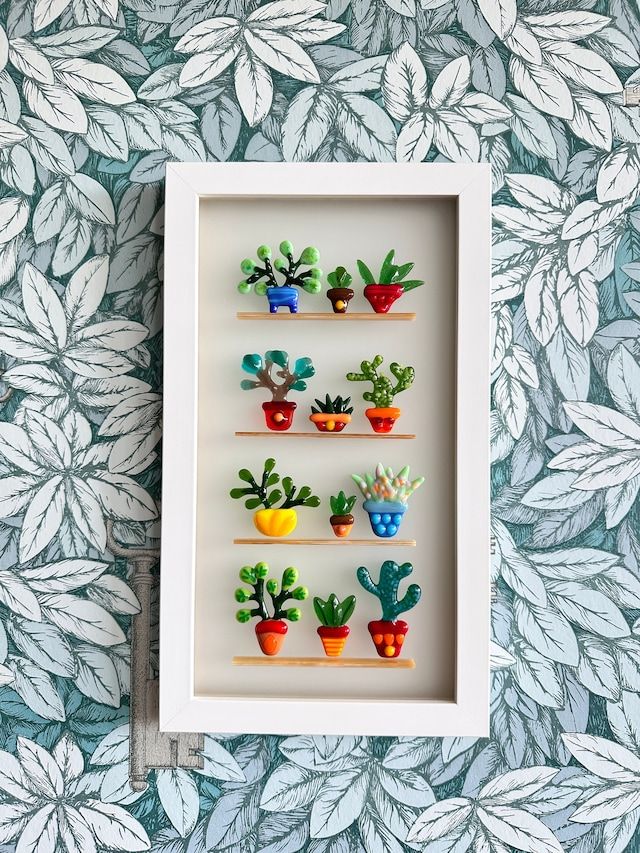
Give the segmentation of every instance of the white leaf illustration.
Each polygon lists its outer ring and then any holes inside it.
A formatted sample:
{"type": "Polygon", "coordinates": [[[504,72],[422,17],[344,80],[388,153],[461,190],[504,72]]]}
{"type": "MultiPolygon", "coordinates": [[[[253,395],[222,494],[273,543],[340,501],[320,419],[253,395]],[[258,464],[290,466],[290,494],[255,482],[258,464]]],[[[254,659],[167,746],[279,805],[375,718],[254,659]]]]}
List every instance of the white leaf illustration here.
{"type": "Polygon", "coordinates": [[[431,146],[433,138],[434,124],[432,114],[425,109],[411,116],[402,128],[398,135],[396,147],[396,159],[400,162],[421,162],[426,158],[431,146]]]}
{"type": "Polygon", "coordinates": [[[242,111],[250,126],[254,126],[264,119],[270,110],[273,96],[273,84],[270,72],[267,66],[250,51],[243,48],[238,55],[235,66],[235,91],[242,111]]]}
{"type": "Polygon", "coordinates": [[[56,76],[60,81],[75,93],[88,99],[112,105],[124,104],[135,100],[135,95],[123,78],[109,67],[80,57],[53,60],[56,76]]]}
{"type": "Polygon", "coordinates": [[[68,593],[56,593],[43,596],[41,600],[42,609],[47,618],[63,631],[87,642],[105,646],[110,646],[124,642],[125,638],[121,629],[113,617],[99,605],[94,602],[88,601],[68,593]]]}
{"type": "Polygon", "coordinates": [[[485,808],[479,808],[477,812],[478,818],[490,832],[503,842],[528,853],[563,853],[561,845],[551,831],[535,816],[523,810],[513,808],[509,806],[492,806],[485,808]]]}
{"type": "Polygon", "coordinates": [[[393,123],[380,107],[375,102],[363,95],[352,93],[341,94],[337,116],[337,125],[346,142],[365,158],[374,162],[389,161],[393,159],[396,141],[396,132],[393,123]]]}
{"type": "Polygon", "coordinates": [[[518,20],[509,36],[503,41],[512,53],[529,64],[535,66],[541,66],[543,61],[542,53],[538,39],[532,30],[524,23],[518,20]]]}
{"type": "Polygon", "coordinates": [[[567,41],[549,41],[543,43],[543,52],[546,61],[565,78],[581,87],[600,94],[613,94],[622,90],[622,85],[613,68],[595,52],[567,41]]]}
{"type": "Polygon", "coordinates": [[[563,742],[571,754],[585,767],[591,772],[603,778],[620,783],[631,782],[637,782],[640,775],[640,758],[632,752],[624,747],[602,737],[588,734],[575,733],[562,735],[563,742]]]}
{"type": "Polygon", "coordinates": [[[37,46],[25,39],[20,37],[10,39],[9,48],[9,59],[16,69],[26,77],[43,84],[54,84],[54,73],[50,62],[37,46]]]}
{"type": "Polygon", "coordinates": [[[121,851],[144,851],[150,849],[150,842],[144,828],[137,820],[121,807],[96,800],[88,799],[79,808],[80,813],[93,832],[99,844],[104,845],[109,844],[110,849],[121,851]]]}
{"type": "Polygon", "coordinates": [[[80,264],[89,250],[91,243],[91,230],[89,222],[74,211],[70,211],[62,228],[59,235],[51,264],[52,272],[58,277],[68,274],[80,264]]]}
{"type": "Polygon", "coordinates": [[[324,778],[320,789],[313,803],[310,820],[310,831],[313,838],[322,838],[332,836],[351,825],[358,817],[365,805],[368,786],[368,772],[361,770],[348,770],[324,778]]]}
{"type": "Polygon", "coordinates": [[[104,562],[78,558],[70,558],[36,567],[27,567],[22,570],[22,576],[33,589],[41,593],[63,592],[80,588],[96,580],[108,568],[108,564],[104,562]]]}
{"type": "Polygon", "coordinates": [[[84,263],[71,277],[65,290],[64,299],[64,308],[70,329],[75,331],[85,325],[98,308],[106,290],[108,270],[108,258],[103,255],[98,255],[84,263]]]}
{"type": "Polygon", "coordinates": [[[41,620],[41,613],[37,598],[25,583],[20,576],[7,569],[0,569],[0,601],[16,614],[38,622],[41,620]]]}
{"type": "Polygon", "coordinates": [[[434,81],[428,100],[428,105],[433,109],[448,108],[457,104],[463,97],[470,83],[470,63],[467,56],[462,56],[446,65],[434,81]]]}
{"type": "Polygon", "coordinates": [[[65,500],[64,495],[64,480],[60,475],[56,475],[42,485],[27,508],[24,518],[20,536],[20,558],[24,562],[35,556],[48,544],[58,531],[62,523],[65,500]]]}
{"type": "Polygon", "coordinates": [[[566,83],[557,71],[543,64],[538,65],[528,64],[516,56],[512,56],[509,63],[509,70],[515,86],[534,106],[547,114],[570,120],[573,116],[574,110],[571,93],[566,83]]]}
{"type": "Polygon", "coordinates": [[[601,99],[587,93],[574,92],[572,96],[574,105],[574,113],[569,125],[574,134],[591,145],[606,151],[611,151],[613,136],[611,114],[601,99]]]}
{"type": "Polygon", "coordinates": [[[407,837],[407,841],[413,843],[425,843],[435,841],[440,838],[444,838],[451,834],[460,826],[464,824],[471,815],[474,807],[468,799],[460,797],[443,800],[435,803],[424,811],[418,818],[412,827],[407,837]]]}
{"type": "Polygon", "coordinates": [[[87,594],[90,599],[96,602],[111,612],[132,615],[140,612],[140,605],[134,593],[122,579],[110,574],[104,574],[90,584],[87,588],[87,594]]]}
{"type": "Polygon", "coordinates": [[[65,346],[67,338],[66,318],[59,298],[51,285],[38,269],[31,264],[27,263],[24,269],[22,279],[22,293],[25,310],[30,321],[47,342],[61,349],[65,346]]]}
{"type": "Polygon", "coordinates": [[[47,188],[40,198],[33,213],[32,226],[34,238],[37,243],[43,243],[60,233],[66,220],[70,206],[65,194],[62,181],[57,181],[47,188]]]}
{"type": "Polygon", "coordinates": [[[597,284],[591,272],[585,270],[572,277],[567,270],[559,269],[556,286],[563,322],[567,329],[581,346],[586,346],[593,336],[597,328],[599,315],[599,305],[597,284]]]}
{"type": "Polygon", "coordinates": [[[193,779],[186,771],[178,768],[160,770],[157,772],[156,783],[161,804],[170,821],[182,837],[188,836],[192,831],[197,821],[199,812],[199,796],[197,787],[193,779]]]}
{"type": "Polygon", "coordinates": [[[517,13],[516,0],[477,0],[477,4],[484,17],[491,28],[501,39],[505,39],[511,32],[515,26],[517,13]]]}
{"type": "Polygon", "coordinates": [[[331,94],[315,86],[309,86],[297,94],[290,103],[282,127],[282,151],[286,160],[297,161],[307,161],[319,148],[334,123],[336,114],[336,103],[331,94]]]}
{"type": "Polygon", "coordinates": [[[597,182],[597,193],[598,201],[603,204],[621,199],[635,191],[640,177],[640,166],[633,146],[625,146],[611,153],[606,159],[599,170],[597,182]]]}
{"type": "Polygon", "coordinates": [[[391,53],[385,65],[382,77],[382,90],[384,98],[385,107],[391,116],[399,121],[407,121],[413,112],[425,105],[427,93],[427,78],[424,66],[416,51],[409,43],[405,42],[391,53]]]}
{"type": "Polygon", "coordinates": [[[507,372],[502,371],[494,386],[494,399],[496,406],[509,430],[514,438],[519,438],[523,431],[528,409],[528,404],[525,392],[519,380],[515,379],[507,372]]]}
{"type": "MultiPolygon", "coordinates": [[[[50,676],[37,665],[25,658],[13,655],[7,660],[7,665],[13,672],[14,680],[11,686],[18,694],[29,708],[45,719],[49,720],[64,721],[66,716],[63,702],[58,693],[50,676]]],[[[25,781],[33,790],[35,786],[26,775],[25,781]]]]}
{"type": "MultiPolygon", "coordinates": [[[[44,122],[39,119],[28,116],[23,116],[22,123],[29,133],[29,137],[25,144],[35,159],[43,166],[53,172],[64,175],[73,175],[75,171],[75,166],[69,150],[63,138],[44,122]]],[[[86,112],[84,121],[86,125],[86,112]]]]}
{"type": "Polygon", "coordinates": [[[17,618],[8,623],[7,632],[20,652],[40,667],[50,673],[66,677],[74,677],[76,669],[70,644],[63,633],[53,625],[46,622],[37,622],[21,618],[17,618]]]}
{"type": "Polygon", "coordinates": [[[59,17],[69,5],[72,0],[36,0],[33,13],[33,24],[36,31],[43,29],[59,17]]]}
{"type": "Polygon", "coordinates": [[[89,104],[85,107],[88,123],[87,133],[84,138],[88,146],[93,150],[107,157],[118,160],[126,161],[129,156],[129,147],[124,120],[116,111],[103,106],[89,104]]]}
{"type": "Polygon", "coordinates": [[[29,206],[26,199],[15,196],[8,196],[0,200],[0,243],[7,243],[23,231],[28,220],[29,212],[29,206]]]}
{"type": "Polygon", "coordinates": [[[289,811],[307,806],[314,801],[322,784],[322,777],[291,762],[286,762],[272,772],[262,792],[260,807],[268,811],[289,811]]]}
{"type": "Polygon", "coordinates": [[[241,49],[241,42],[238,40],[234,42],[226,43],[221,47],[214,50],[198,53],[187,61],[180,74],[179,85],[185,88],[190,88],[204,84],[217,78],[234,60],[238,55],[241,49]]]}
{"type": "Polygon", "coordinates": [[[292,39],[282,33],[262,28],[254,28],[245,31],[245,40],[248,48],[264,63],[282,74],[310,83],[319,83],[320,79],[317,70],[312,61],[299,44],[292,39]]]}
{"type": "Polygon", "coordinates": [[[564,10],[540,15],[525,15],[524,20],[539,37],[545,39],[555,39],[569,41],[583,39],[601,30],[608,25],[610,21],[608,17],[588,11],[578,10],[564,10]]]}
{"type": "Polygon", "coordinates": [[[81,102],[75,94],[62,85],[38,83],[32,80],[26,79],[23,83],[23,92],[29,107],[35,114],[47,124],[59,130],[77,133],[85,133],[87,129],[87,116],[81,102]]]}
{"type": "Polygon", "coordinates": [[[68,178],[66,185],[66,192],[70,202],[81,215],[92,221],[107,225],[115,225],[115,211],[111,197],[108,192],[97,180],[81,173],[78,173],[68,178]]]}
{"type": "Polygon", "coordinates": [[[117,672],[113,662],[107,653],[90,645],[80,644],[74,650],[77,669],[75,684],[83,694],[97,702],[115,707],[119,706],[121,696],[117,672]]]}

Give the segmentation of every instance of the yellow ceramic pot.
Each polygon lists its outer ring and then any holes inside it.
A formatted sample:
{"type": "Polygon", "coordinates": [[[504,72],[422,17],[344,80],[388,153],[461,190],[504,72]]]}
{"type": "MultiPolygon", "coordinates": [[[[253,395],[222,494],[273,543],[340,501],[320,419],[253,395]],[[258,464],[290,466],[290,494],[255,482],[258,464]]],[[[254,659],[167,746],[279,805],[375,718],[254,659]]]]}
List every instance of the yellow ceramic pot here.
{"type": "Polygon", "coordinates": [[[257,511],[254,515],[254,525],[263,535],[271,537],[284,537],[290,534],[295,528],[297,524],[297,512],[293,509],[263,509],[257,511]]]}

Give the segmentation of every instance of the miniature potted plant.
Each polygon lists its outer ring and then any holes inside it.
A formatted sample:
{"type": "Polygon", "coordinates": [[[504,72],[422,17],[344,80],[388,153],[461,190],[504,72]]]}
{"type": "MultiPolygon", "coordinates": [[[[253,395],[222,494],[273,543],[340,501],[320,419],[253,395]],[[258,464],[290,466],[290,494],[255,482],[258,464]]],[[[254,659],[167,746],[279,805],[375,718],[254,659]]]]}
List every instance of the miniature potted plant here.
{"type": "Polygon", "coordinates": [[[354,518],[351,512],[356,501],[356,496],[351,496],[347,498],[344,491],[340,491],[338,495],[330,497],[330,504],[331,510],[330,523],[334,533],[339,538],[345,538],[349,536],[354,523],[354,518]]]}
{"type": "Polygon", "coordinates": [[[399,656],[409,627],[405,621],[396,619],[400,614],[413,608],[421,599],[421,587],[416,584],[411,584],[402,600],[398,600],[398,590],[400,581],[410,575],[413,570],[412,564],[408,562],[401,565],[391,560],[387,560],[381,566],[378,585],[374,583],[367,568],[362,566],[357,569],[357,578],[364,589],[377,597],[380,601],[382,612],[381,619],[368,622],[368,629],[379,657],[394,658],[399,656]]]}
{"type": "Polygon", "coordinates": [[[392,405],[395,395],[408,389],[413,383],[415,376],[415,371],[413,367],[405,367],[395,362],[390,364],[389,369],[396,381],[394,385],[389,377],[379,375],[377,370],[384,360],[381,355],[376,355],[371,362],[365,360],[361,364],[361,373],[349,372],[345,377],[350,381],[368,381],[372,383],[373,387],[371,391],[364,392],[363,399],[375,405],[365,410],[365,414],[368,418],[374,431],[378,433],[386,433],[391,432],[396,420],[401,416],[401,409],[392,405]]]}
{"type": "Polygon", "coordinates": [[[338,266],[335,270],[327,275],[327,282],[329,286],[327,293],[327,297],[331,302],[334,313],[342,314],[347,312],[348,304],[355,294],[351,287],[352,277],[343,266],[338,266]]]}
{"type": "Polygon", "coordinates": [[[244,391],[259,388],[266,388],[272,393],[272,399],[262,403],[266,424],[269,429],[276,431],[285,431],[291,426],[297,403],[287,400],[288,391],[305,391],[308,385],[304,380],[313,376],[316,371],[309,357],[297,358],[291,371],[289,367],[288,353],[280,350],[266,351],[264,358],[256,353],[245,355],[242,362],[242,369],[256,378],[252,380],[242,380],[241,387],[244,391]]]}
{"type": "Polygon", "coordinates": [[[415,264],[411,262],[400,265],[394,263],[395,249],[388,252],[383,262],[379,275],[376,279],[367,265],[361,260],[356,261],[362,279],[365,285],[364,294],[376,313],[387,313],[394,302],[405,293],[424,284],[423,280],[406,280],[406,276],[410,273],[415,264]]]}
{"type": "Polygon", "coordinates": [[[326,601],[318,597],[314,597],[313,602],[315,613],[321,624],[316,630],[322,641],[326,657],[338,657],[342,654],[350,629],[347,623],[354,611],[356,603],[355,595],[350,595],[341,602],[334,593],[331,593],[326,601]]]}
{"type": "Polygon", "coordinates": [[[289,308],[290,313],[298,313],[298,286],[313,294],[318,293],[321,289],[322,270],[314,266],[320,261],[320,254],[317,248],[311,246],[304,249],[298,260],[294,260],[293,247],[290,241],[285,240],[279,246],[280,252],[284,257],[278,257],[271,263],[272,252],[270,246],[262,245],[257,250],[258,260],[263,263],[263,267],[248,257],[242,261],[240,267],[246,278],[238,284],[238,290],[244,294],[250,293],[255,286],[255,293],[267,296],[271,313],[276,313],[279,307],[289,308]],[[297,272],[302,265],[312,267],[304,272],[297,272]],[[284,281],[279,283],[276,272],[280,273],[284,281]]]}
{"type": "Polygon", "coordinates": [[[237,611],[236,618],[240,623],[247,623],[253,616],[258,616],[260,620],[254,628],[262,652],[269,656],[277,655],[282,647],[288,628],[286,620],[296,622],[301,619],[301,610],[296,607],[286,608],[285,603],[291,599],[299,601],[304,600],[308,597],[308,589],[300,585],[291,590],[298,579],[298,570],[293,567],[286,568],[283,573],[280,592],[278,589],[278,582],[272,578],[265,581],[270,570],[266,563],[260,562],[253,566],[246,566],[241,569],[239,575],[241,581],[252,587],[252,591],[242,587],[235,590],[235,600],[242,604],[252,601],[256,603],[252,609],[243,608],[237,611]],[[272,613],[270,616],[265,600],[265,592],[270,596],[272,613]]]}
{"type": "Polygon", "coordinates": [[[280,476],[274,471],[276,463],[272,457],[265,461],[261,481],[259,485],[249,470],[241,469],[238,473],[239,478],[248,485],[230,490],[230,496],[235,499],[245,499],[245,507],[251,511],[260,506],[264,507],[254,513],[254,526],[265,536],[281,538],[289,535],[297,526],[297,514],[294,508],[300,506],[319,507],[320,498],[312,494],[311,487],[304,486],[298,490],[289,476],[282,477],[281,489],[273,487],[280,483],[280,476]],[[284,490],[284,500],[278,508],[274,506],[283,499],[284,490]]]}
{"type": "Polygon", "coordinates": [[[362,476],[353,473],[352,477],[360,489],[365,499],[363,507],[369,516],[371,527],[375,535],[384,538],[390,538],[396,535],[406,510],[409,498],[413,493],[424,481],[425,477],[419,477],[413,481],[409,480],[410,466],[403,467],[395,477],[391,468],[386,468],[379,462],[375,471],[375,476],[367,473],[362,476]]]}
{"type": "Polygon", "coordinates": [[[315,406],[311,406],[312,414],[308,417],[315,425],[319,432],[341,432],[348,423],[350,423],[353,410],[349,405],[351,398],[349,397],[343,399],[340,395],[332,399],[327,393],[324,401],[315,398],[315,406]]]}

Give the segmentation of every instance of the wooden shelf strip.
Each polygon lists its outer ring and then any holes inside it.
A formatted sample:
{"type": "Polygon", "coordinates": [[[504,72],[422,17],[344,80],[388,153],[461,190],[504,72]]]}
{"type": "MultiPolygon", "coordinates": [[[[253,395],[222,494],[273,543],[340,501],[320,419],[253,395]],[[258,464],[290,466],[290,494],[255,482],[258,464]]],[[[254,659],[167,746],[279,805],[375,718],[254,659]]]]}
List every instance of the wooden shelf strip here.
{"type": "Polygon", "coordinates": [[[268,312],[237,312],[237,320],[244,320],[301,321],[309,320],[346,322],[357,321],[390,322],[399,321],[414,321],[416,317],[415,312],[377,313],[373,312],[355,312],[343,314],[336,314],[328,312],[320,312],[278,313],[272,314],[268,312]]]}
{"type": "Polygon", "coordinates": [[[313,431],[305,432],[296,432],[263,430],[265,431],[236,431],[234,436],[241,437],[284,437],[307,438],[339,438],[348,439],[381,440],[411,440],[416,438],[416,434],[390,433],[379,433],[327,432],[313,431]]]}
{"type": "Polygon", "coordinates": [[[415,669],[415,661],[410,658],[372,658],[322,657],[236,656],[232,659],[233,666],[252,666],[315,667],[368,668],[415,669]]]}
{"type": "Polygon", "coordinates": [[[412,547],[416,547],[416,541],[412,539],[379,538],[375,539],[342,539],[336,537],[329,539],[276,538],[263,537],[259,538],[237,538],[233,540],[233,544],[248,545],[309,545],[332,546],[336,545],[341,546],[389,546],[398,547],[403,546],[412,547]]]}

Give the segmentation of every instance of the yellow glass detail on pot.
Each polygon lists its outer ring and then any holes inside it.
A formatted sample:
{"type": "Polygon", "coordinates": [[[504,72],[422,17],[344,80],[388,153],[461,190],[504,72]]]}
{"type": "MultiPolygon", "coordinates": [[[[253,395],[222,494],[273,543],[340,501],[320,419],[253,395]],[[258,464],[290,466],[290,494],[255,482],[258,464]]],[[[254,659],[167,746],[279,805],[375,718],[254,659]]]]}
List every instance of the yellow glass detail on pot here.
{"type": "Polygon", "coordinates": [[[254,515],[254,525],[263,535],[276,538],[288,536],[295,528],[297,524],[297,512],[293,509],[263,509],[257,511],[254,515]]]}

